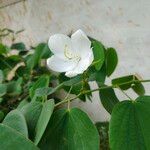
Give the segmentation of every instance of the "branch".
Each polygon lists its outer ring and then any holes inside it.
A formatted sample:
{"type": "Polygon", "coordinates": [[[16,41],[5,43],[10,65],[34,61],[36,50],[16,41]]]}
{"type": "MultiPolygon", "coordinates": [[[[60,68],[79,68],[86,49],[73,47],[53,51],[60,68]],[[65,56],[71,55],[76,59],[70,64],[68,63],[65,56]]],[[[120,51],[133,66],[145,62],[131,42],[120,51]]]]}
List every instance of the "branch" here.
{"type": "Polygon", "coordinates": [[[144,82],[142,83],[149,82],[150,82],[150,79],[146,80],[135,80],[131,81],[116,85],[104,86],[96,89],[84,91],[81,93],[80,93],[76,96],[72,98],[68,99],[66,99],[56,104],[55,103],[55,107],[59,106],[60,105],[68,102],[69,100],[71,102],[72,101],[78,98],[79,98],[79,96],[83,95],[81,94],[86,94],[91,93],[104,89],[114,88],[118,88],[118,86],[127,85],[125,84],[140,83],[144,82]]]}

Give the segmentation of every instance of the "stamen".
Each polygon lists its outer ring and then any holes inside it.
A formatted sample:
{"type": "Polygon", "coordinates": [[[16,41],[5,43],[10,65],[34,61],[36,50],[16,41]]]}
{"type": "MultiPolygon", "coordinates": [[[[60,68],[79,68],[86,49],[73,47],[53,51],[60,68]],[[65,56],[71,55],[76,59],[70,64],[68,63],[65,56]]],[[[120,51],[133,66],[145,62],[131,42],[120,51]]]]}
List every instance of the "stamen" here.
{"type": "Polygon", "coordinates": [[[81,57],[79,55],[75,54],[74,54],[69,50],[67,45],[65,45],[64,52],[65,57],[69,59],[69,60],[74,59],[75,59],[79,62],[81,59],[81,57]]]}
{"type": "Polygon", "coordinates": [[[65,57],[69,59],[72,59],[73,55],[69,50],[67,45],[65,45],[64,52],[65,57]]]}

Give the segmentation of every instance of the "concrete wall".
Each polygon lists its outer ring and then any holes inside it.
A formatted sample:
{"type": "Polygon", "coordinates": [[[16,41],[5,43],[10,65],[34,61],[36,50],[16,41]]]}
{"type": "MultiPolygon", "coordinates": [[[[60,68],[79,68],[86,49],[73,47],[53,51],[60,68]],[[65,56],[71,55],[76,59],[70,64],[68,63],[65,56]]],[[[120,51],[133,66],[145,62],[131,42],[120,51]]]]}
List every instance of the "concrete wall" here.
{"type": "MultiPolygon", "coordinates": [[[[103,42],[105,46],[110,46],[116,48],[119,55],[119,64],[116,71],[112,77],[115,77],[121,75],[134,74],[136,73],[140,75],[145,79],[150,78],[150,1],[144,0],[86,0],[27,0],[22,2],[6,7],[0,9],[0,28],[7,27],[16,30],[23,29],[24,27],[25,31],[19,35],[16,41],[20,41],[20,39],[25,42],[29,45],[33,45],[39,42],[47,40],[49,36],[55,33],[63,33],[67,34],[80,28],[80,29],[84,30],[87,34],[96,38],[103,42]]],[[[74,105],[82,106],[84,110],[90,114],[94,121],[105,120],[109,119],[109,115],[105,111],[100,105],[99,102],[98,93],[94,93],[93,103],[89,102],[85,104],[75,102],[74,105]]],[[[150,86],[147,84],[145,84],[147,89],[147,94],[150,94],[150,86]]],[[[0,0],[0,5],[4,5],[9,1],[0,0]]],[[[117,90],[118,96],[122,99],[127,99],[123,96],[117,90]]],[[[129,91],[130,97],[136,97],[133,93],[129,91]]],[[[94,84],[92,87],[96,86],[94,84]]]]}

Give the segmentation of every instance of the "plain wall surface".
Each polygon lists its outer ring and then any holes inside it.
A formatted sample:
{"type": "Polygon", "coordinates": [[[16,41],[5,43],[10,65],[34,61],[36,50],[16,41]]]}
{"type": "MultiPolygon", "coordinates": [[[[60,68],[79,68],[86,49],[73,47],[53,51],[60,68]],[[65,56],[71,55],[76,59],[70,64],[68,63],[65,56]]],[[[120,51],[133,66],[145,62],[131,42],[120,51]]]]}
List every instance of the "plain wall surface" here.
{"type": "MultiPolygon", "coordinates": [[[[119,58],[119,63],[117,68],[115,72],[111,78],[123,75],[134,74],[139,74],[142,78],[146,79],[150,78],[150,1],[144,0],[124,0],[126,1],[118,0],[26,0],[0,9],[0,28],[6,27],[15,30],[25,29],[25,31],[20,34],[16,40],[17,41],[22,41],[29,45],[34,45],[40,42],[47,41],[50,35],[57,33],[61,33],[68,34],[72,31],[79,29],[79,28],[86,32],[86,34],[95,38],[101,41],[105,46],[109,47],[113,47],[117,50],[119,58]]],[[[98,93],[93,93],[93,103],[89,102],[85,104],[79,102],[75,102],[74,105],[82,106],[85,111],[89,113],[94,121],[99,121],[106,120],[110,117],[106,112],[101,106],[98,93]]],[[[11,2],[14,2],[16,0],[0,0],[0,6],[4,5],[11,2]]],[[[145,83],[147,94],[150,94],[150,83],[145,83]]],[[[121,100],[126,99],[121,93],[117,91],[118,96],[121,100]]],[[[137,96],[129,92],[132,98],[137,96]]],[[[91,83],[93,88],[96,84],[91,83]]]]}

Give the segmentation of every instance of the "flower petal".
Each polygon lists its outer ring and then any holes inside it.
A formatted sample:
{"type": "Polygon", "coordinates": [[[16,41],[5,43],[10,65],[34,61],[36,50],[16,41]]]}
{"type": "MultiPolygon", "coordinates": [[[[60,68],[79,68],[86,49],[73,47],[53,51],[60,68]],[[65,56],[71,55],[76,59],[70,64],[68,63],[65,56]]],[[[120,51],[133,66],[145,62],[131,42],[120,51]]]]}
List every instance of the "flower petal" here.
{"type": "Polygon", "coordinates": [[[73,35],[72,33],[71,40],[73,48],[73,51],[80,54],[81,56],[85,56],[87,53],[91,51],[90,46],[91,48],[91,42],[83,31],[79,29],[80,30],[77,30],[73,35]]]}
{"type": "Polygon", "coordinates": [[[73,70],[67,71],[65,75],[68,77],[73,77],[79,74],[82,74],[86,69],[87,71],[87,69],[92,63],[94,59],[93,53],[88,53],[85,57],[80,60],[78,64],[73,70]]]}
{"type": "Polygon", "coordinates": [[[65,76],[70,77],[70,78],[75,76],[79,74],[80,73],[76,72],[73,70],[74,71],[69,71],[65,73],[65,76]]]}
{"type": "Polygon", "coordinates": [[[52,57],[51,55],[51,57],[47,59],[47,64],[50,69],[57,72],[65,72],[73,69],[77,64],[77,63],[78,62],[74,61],[69,60],[71,61],[65,60],[64,60],[58,57],[53,55],[52,57]]]}
{"type": "Polygon", "coordinates": [[[66,59],[66,57],[64,55],[64,50],[67,45],[67,49],[70,50],[71,50],[71,40],[68,36],[61,34],[56,34],[54,35],[49,38],[48,45],[51,51],[58,57],[63,58],[61,59],[66,59]]]}

